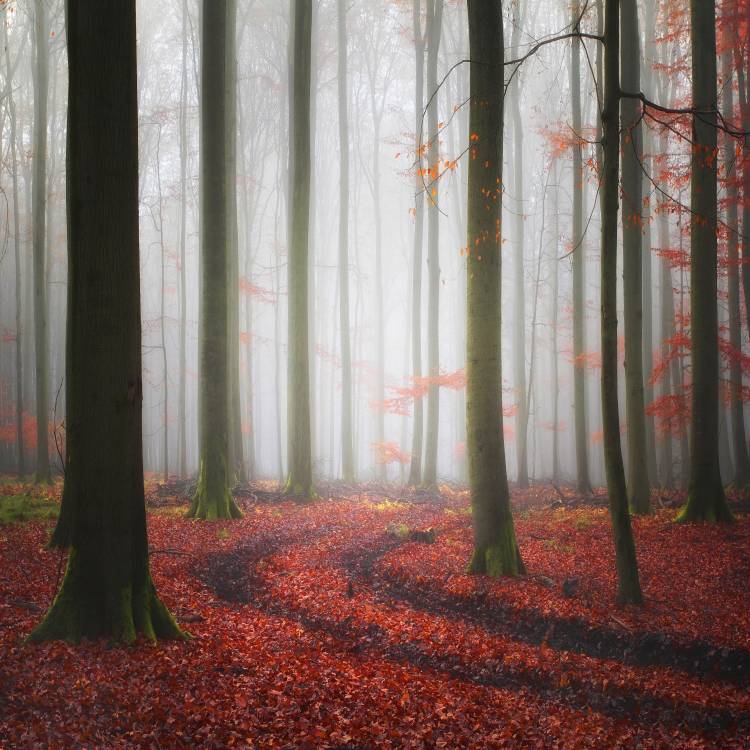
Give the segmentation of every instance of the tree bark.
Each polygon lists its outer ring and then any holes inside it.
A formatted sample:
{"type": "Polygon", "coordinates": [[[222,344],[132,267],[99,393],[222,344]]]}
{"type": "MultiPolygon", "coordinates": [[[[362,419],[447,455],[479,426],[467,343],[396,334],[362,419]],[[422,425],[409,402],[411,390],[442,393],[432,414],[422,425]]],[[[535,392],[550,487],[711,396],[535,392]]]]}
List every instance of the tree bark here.
{"type": "MultiPolygon", "coordinates": [[[[623,268],[626,408],[628,457],[628,495],[630,508],[633,513],[644,515],[651,512],[646,433],[643,375],[643,257],[643,218],[642,183],[643,136],[641,124],[640,103],[635,99],[623,98],[620,103],[621,116],[623,268]]],[[[636,0],[621,0],[621,23],[622,39],[621,54],[622,86],[625,91],[633,92],[640,91],[640,39],[636,0]]]]}
{"type": "Polygon", "coordinates": [[[342,386],[341,417],[342,479],[350,483],[355,480],[354,467],[352,429],[352,375],[349,294],[349,135],[348,108],[347,51],[346,18],[346,0],[338,0],[337,28],[338,36],[338,102],[340,157],[339,204],[339,312],[342,386]]]}
{"type": "Polygon", "coordinates": [[[601,195],[602,228],[601,233],[601,352],[602,362],[601,383],[604,455],[614,542],[618,583],[617,600],[622,603],[642,603],[642,598],[634,542],[628,509],[628,502],[621,448],[618,400],[617,324],[617,239],[619,175],[619,14],[620,4],[618,0],[605,0],[604,65],[604,88],[602,120],[603,152],[601,195]]]}
{"type": "Polygon", "coordinates": [[[504,53],[501,0],[468,0],[470,51],[470,129],[471,137],[468,181],[467,256],[467,437],[474,540],[474,551],[469,566],[470,572],[494,576],[523,574],[524,568],[516,540],[510,504],[503,436],[501,350],[501,209],[503,154],[504,53]]]}
{"type": "Polygon", "coordinates": [[[717,246],[717,78],[715,4],[714,0],[690,0],[691,24],[693,106],[701,113],[693,116],[693,128],[691,166],[691,325],[692,403],[690,474],[687,503],[677,518],[681,521],[728,521],[732,519],[720,478],[718,447],[719,384],[718,371],[717,246]]]}
{"type": "Polygon", "coordinates": [[[289,307],[288,322],[288,415],[289,471],[286,490],[290,495],[308,497],[314,494],[313,484],[311,446],[309,333],[308,316],[309,268],[310,162],[310,115],[312,0],[294,0],[294,36],[292,73],[293,81],[291,110],[294,125],[290,143],[291,165],[291,230],[288,272],[289,307]]]}
{"type": "Polygon", "coordinates": [[[45,0],[35,0],[34,11],[35,46],[36,54],[34,80],[33,207],[33,252],[34,317],[37,437],[36,435],[36,465],[35,482],[44,483],[52,482],[49,459],[48,414],[48,367],[46,265],[45,250],[46,246],[47,138],[49,68],[49,33],[47,12],[45,0]]]}
{"type": "Polygon", "coordinates": [[[149,570],[143,475],[142,440],[141,321],[140,314],[138,220],[138,117],[136,86],[136,40],[135,3],[121,0],[77,0],[66,5],[69,72],[68,155],[69,268],[66,377],[67,456],[62,507],[51,545],[70,548],[65,578],[49,612],[29,637],[34,641],[107,637],[115,641],[132,642],[139,633],[150,639],[182,636],[177,624],[157,596],[149,570]]]}
{"type": "Polygon", "coordinates": [[[200,439],[201,445],[198,484],[188,516],[201,519],[238,518],[241,514],[231,494],[229,486],[232,468],[228,462],[229,438],[228,311],[229,305],[227,285],[229,258],[231,243],[228,236],[227,168],[228,164],[227,132],[229,82],[226,48],[230,27],[229,0],[204,0],[202,13],[201,96],[201,298],[200,439]]]}
{"type": "MultiPolygon", "coordinates": [[[[433,487],[437,486],[437,467],[440,389],[438,383],[440,358],[439,349],[439,313],[440,267],[439,247],[440,217],[437,197],[430,189],[428,193],[428,326],[428,371],[430,379],[427,397],[427,414],[423,487],[433,487]]],[[[429,182],[439,174],[440,160],[438,125],[437,66],[442,29],[443,0],[427,0],[427,31],[428,35],[427,56],[427,89],[432,99],[428,108],[428,129],[429,143],[427,155],[429,182]]]]}

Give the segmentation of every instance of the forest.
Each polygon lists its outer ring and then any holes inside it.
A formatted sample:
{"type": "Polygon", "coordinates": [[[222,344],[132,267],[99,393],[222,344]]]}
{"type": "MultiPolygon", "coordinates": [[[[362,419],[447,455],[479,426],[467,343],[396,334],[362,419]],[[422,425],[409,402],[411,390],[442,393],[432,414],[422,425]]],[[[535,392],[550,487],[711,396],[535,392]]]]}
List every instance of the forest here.
{"type": "Polygon", "coordinates": [[[505,748],[748,748],[750,740],[750,0],[0,0],[0,725],[0,748],[215,748],[337,750],[505,748]]]}

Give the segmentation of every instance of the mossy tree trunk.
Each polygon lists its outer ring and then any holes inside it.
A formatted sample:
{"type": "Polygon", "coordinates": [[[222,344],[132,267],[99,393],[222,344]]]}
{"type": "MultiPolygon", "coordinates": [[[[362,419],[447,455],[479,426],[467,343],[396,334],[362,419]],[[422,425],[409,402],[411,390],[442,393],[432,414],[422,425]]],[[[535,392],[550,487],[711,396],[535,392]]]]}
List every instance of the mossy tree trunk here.
{"type": "MultiPolygon", "coordinates": [[[[439,375],[439,314],[440,268],[439,240],[440,236],[440,214],[437,195],[433,195],[433,188],[429,188],[428,196],[428,372],[430,379],[428,388],[423,485],[429,488],[437,486],[437,467],[440,387],[436,381],[439,375]]],[[[443,0],[427,0],[427,90],[432,99],[429,106],[427,116],[429,145],[427,150],[428,176],[427,182],[431,182],[439,172],[440,164],[438,109],[438,95],[432,96],[437,89],[437,63],[442,31],[443,0]]]]}
{"type": "Polygon", "coordinates": [[[692,409],[690,457],[690,475],[687,503],[677,518],[681,521],[728,521],[732,519],[721,482],[718,450],[719,380],[717,285],[717,78],[715,4],[712,0],[690,0],[693,106],[699,113],[693,116],[691,170],[691,283],[690,289],[691,319],[692,409]]]}
{"type": "MultiPolygon", "coordinates": [[[[621,111],[623,271],[626,405],[628,458],[628,493],[631,512],[642,515],[651,513],[644,396],[643,369],[643,216],[642,185],[643,135],[641,123],[640,102],[631,98],[622,98],[620,105],[621,111]]],[[[621,0],[621,23],[622,39],[621,54],[622,88],[628,92],[640,92],[640,43],[637,4],[635,0],[621,0]]]]}
{"type": "Polygon", "coordinates": [[[46,244],[47,149],[49,66],[49,33],[46,0],[35,0],[34,9],[35,52],[34,91],[33,178],[33,236],[32,241],[33,269],[36,400],[36,415],[37,425],[35,482],[49,483],[51,479],[49,454],[48,417],[48,348],[47,337],[46,244]]]}
{"type": "MultiPolygon", "coordinates": [[[[588,495],[591,491],[588,456],[586,393],[585,370],[583,361],[585,350],[585,303],[584,292],[585,252],[583,244],[583,165],[581,144],[577,140],[573,147],[573,233],[572,237],[573,253],[573,300],[574,410],[577,480],[578,492],[588,495]]],[[[572,125],[575,133],[581,133],[582,124],[581,105],[581,86],[580,41],[574,37],[572,41],[571,64],[570,68],[572,99],[572,125]]],[[[580,16],[580,2],[575,2],[573,6],[573,21],[577,22],[580,16]]]]}
{"type": "Polygon", "coordinates": [[[204,0],[202,12],[201,95],[201,177],[200,184],[201,206],[201,291],[200,404],[200,462],[198,486],[187,516],[202,519],[238,518],[241,514],[230,492],[232,468],[228,462],[229,439],[228,310],[229,305],[227,283],[230,246],[228,231],[227,127],[229,82],[226,48],[228,35],[234,32],[230,28],[232,0],[204,0]]]}
{"type": "Polygon", "coordinates": [[[467,271],[467,443],[474,536],[474,551],[469,566],[470,572],[499,576],[523,573],[523,565],[517,545],[511,512],[503,435],[501,352],[501,213],[503,138],[504,56],[501,0],[468,0],[470,48],[470,128],[471,138],[468,180],[467,271]]]}
{"type": "Polygon", "coordinates": [[[310,182],[311,171],[310,110],[312,22],[312,0],[294,0],[294,17],[291,106],[292,128],[290,147],[291,164],[290,187],[291,233],[289,247],[288,282],[289,297],[288,325],[288,449],[289,471],[286,490],[289,495],[309,497],[314,494],[312,469],[310,391],[309,327],[308,319],[310,182]]]}
{"type": "Polygon", "coordinates": [[[151,639],[181,636],[179,628],[156,594],[149,570],[143,477],[142,438],[141,330],[139,276],[138,169],[138,116],[136,86],[136,13],[134,0],[77,0],[66,5],[69,72],[68,157],[68,254],[69,266],[66,369],[67,459],[61,513],[51,541],[53,546],[70,548],[66,573],[61,588],[45,618],[29,637],[34,641],[101,637],[131,643],[139,633],[151,639]]]}
{"type": "Polygon", "coordinates": [[[342,386],[341,399],[341,416],[342,476],[345,482],[353,482],[355,478],[354,470],[352,416],[352,370],[349,291],[349,137],[346,22],[347,0],[338,0],[337,15],[338,59],[338,103],[340,152],[339,205],[339,312],[342,386]]]}
{"type": "MultiPolygon", "coordinates": [[[[422,340],[421,335],[422,313],[422,279],[424,216],[423,178],[420,171],[423,167],[422,145],[423,121],[425,32],[422,28],[421,13],[421,0],[413,0],[412,16],[415,52],[415,142],[416,149],[415,164],[415,202],[414,215],[415,221],[413,255],[412,284],[411,335],[412,375],[415,379],[422,376],[422,340]]],[[[424,419],[423,399],[416,398],[414,404],[414,413],[411,457],[408,484],[412,486],[420,486],[422,478],[422,462],[424,419]]]]}
{"type": "Polygon", "coordinates": [[[619,203],[619,14],[620,4],[618,0],[605,0],[604,59],[604,88],[602,120],[603,144],[603,158],[601,184],[601,353],[602,361],[601,386],[604,456],[615,550],[618,585],[617,599],[623,603],[641,603],[642,599],[634,541],[629,514],[627,493],[621,447],[618,401],[617,342],[618,332],[617,309],[617,231],[619,203]]]}

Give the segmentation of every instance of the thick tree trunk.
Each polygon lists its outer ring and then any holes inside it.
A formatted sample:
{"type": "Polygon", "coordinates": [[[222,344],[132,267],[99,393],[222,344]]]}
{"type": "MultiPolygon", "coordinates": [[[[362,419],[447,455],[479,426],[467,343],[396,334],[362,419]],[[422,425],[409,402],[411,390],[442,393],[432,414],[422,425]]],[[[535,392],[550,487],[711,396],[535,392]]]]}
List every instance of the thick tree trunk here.
{"type": "Polygon", "coordinates": [[[230,0],[204,0],[202,16],[201,95],[201,302],[200,439],[201,445],[198,484],[188,516],[201,519],[238,518],[241,514],[229,490],[232,468],[228,462],[229,437],[228,374],[228,302],[227,278],[231,243],[228,236],[227,121],[229,113],[227,102],[229,92],[226,47],[228,36],[234,32],[230,25],[230,0]]]}
{"type": "Polygon", "coordinates": [[[617,344],[617,239],[619,176],[619,0],[605,0],[604,71],[605,75],[602,118],[603,140],[603,157],[601,191],[602,230],[601,239],[601,352],[602,362],[601,383],[604,454],[618,578],[618,601],[625,603],[638,603],[642,602],[635,547],[628,509],[628,502],[621,448],[618,401],[617,344]]]}
{"type": "Polygon", "coordinates": [[[720,478],[718,448],[719,382],[718,373],[717,242],[717,82],[715,3],[711,0],[691,0],[691,28],[693,105],[701,114],[693,116],[693,129],[691,167],[691,318],[692,408],[690,474],[687,503],[677,518],[682,521],[728,521],[732,519],[720,478]]]}
{"type": "Polygon", "coordinates": [[[473,138],[469,163],[467,237],[467,438],[474,539],[474,551],[469,566],[471,572],[494,576],[515,575],[525,572],[516,541],[510,504],[503,435],[501,351],[500,342],[501,318],[501,193],[503,157],[503,71],[504,56],[501,0],[468,0],[471,71],[470,132],[473,138]]]}
{"type": "MultiPolygon", "coordinates": [[[[439,312],[440,268],[439,245],[440,218],[437,195],[430,189],[428,193],[428,326],[428,372],[430,379],[427,397],[427,412],[424,473],[422,484],[426,487],[437,486],[437,467],[440,389],[437,380],[439,376],[439,312]]],[[[427,90],[432,99],[427,113],[429,143],[427,157],[430,182],[440,171],[440,157],[438,123],[437,67],[442,28],[443,0],[427,0],[428,9],[427,24],[428,39],[427,60],[427,90]]]]}
{"type": "Polygon", "coordinates": [[[312,470],[310,405],[310,374],[308,308],[309,273],[310,157],[310,109],[312,0],[294,0],[294,35],[292,77],[292,117],[294,124],[290,145],[291,162],[290,209],[291,218],[288,273],[289,306],[288,323],[288,416],[289,472],[286,491],[293,496],[309,497],[314,494],[312,470]]]}
{"type": "Polygon", "coordinates": [[[36,56],[34,78],[33,206],[33,260],[36,408],[37,431],[36,446],[36,465],[35,482],[51,482],[48,429],[48,364],[47,319],[46,266],[45,252],[46,244],[46,216],[47,126],[49,67],[49,30],[45,0],[35,0],[34,11],[35,45],[36,56]]]}
{"type": "MultiPolygon", "coordinates": [[[[631,512],[643,515],[651,512],[646,435],[643,372],[643,303],[642,299],[643,245],[642,167],[643,149],[640,104],[633,98],[622,98],[620,105],[621,112],[623,267],[626,407],[628,458],[628,494],[631,512]]],[[[640,56],[639,29],[636,0],[621,0],[621,19],[622,41],[621,51],[622,89],[628,92],[640,92],[640,56]]]]}
{"type": "Polygon", "coordinates": [[[339,314],[342,388],[341,415],[342,476],[346,482],[353,482],[355,478],[354,471],[352,428],[352,369],[349,298],[349,136],[348,109],[346,10],[347,0],[338,0],[337,30],[338,34],[338,103],[340,152],[339,211],[339,314]]]}
{"type": "MultiPolygon", "coordinates": [[[[415,141],[416,145],[415,190],[415,203],[414,216],[415,220],[412,283],[412,375],[415,380],[422,377],[422,351],[421,330],[423,242],[424,224],[424,203],[422,170],[423,166],[422,144],[423,120],[425,34],[422,30],[421,21],[421,0],[413,0],[413,26],[416,68],[415,85],[415,141]]],[[[424,418],[423,398],[414,399],[414,420],[411,458],[408,484],[414,486],[421,485],[424,418]]]]}
{"type": "Polygon", "coordinates": [[[141,321],[140,317],[137,166],[138,158],[135,3],[121,0],[78,0],[67,4],[69,79],[68,155],[69,266],[66,379],[67,422],[67,459],[61,512],[51,544],[70,548],[66,576],[49,612],[30,637],[32,641],[105,637],[131,643],[139,633],[149,638],[181,636],[179,628],[156,594],[149,570],[142,459],[141,321]]]}
{"type": "MultiPolygon", "coordinates": [[[[579,493],[586,494],[591,492],[588,460],[586,391],[584,358],[585,348],[584,250],[583,243],[583,169],[581,145],[577,140],[573,148],[573,308],[574,404],[577,485],[579,493]]],[[[581,78],[580,65],[580,41],[574,38],[572,42],[571,75],[572,105],[572,125],[575,133],[580,134],[582,126],[580,82],[581,78]]],[[[573,8],[573,19],[577,22],[580,15],[580,2],[575,2],[573,8]]]]}

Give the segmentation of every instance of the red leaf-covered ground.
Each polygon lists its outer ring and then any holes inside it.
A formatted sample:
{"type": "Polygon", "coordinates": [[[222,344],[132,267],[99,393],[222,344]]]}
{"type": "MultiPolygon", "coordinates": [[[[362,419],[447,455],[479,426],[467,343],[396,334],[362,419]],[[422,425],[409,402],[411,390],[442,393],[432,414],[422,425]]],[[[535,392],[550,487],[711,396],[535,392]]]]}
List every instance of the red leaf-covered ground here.
{"type": "Polygon", "coordinates": [[[548,486],[514,494],[519,542],[530,575],[522,580],[493,581],[464,574],[472,542],[467,494],[446,488],[439,494],[403,494],[397,489],[362,488],[306,505],[283,502],[260,487],[242,494],[246,515],[239,522],[211,523],[184,520],[178,500],[153,488],[149,526],[153,574],[163,599],[195,638],[189,641],[112,648],[105,643],[25,645],[23,640],[50,602],[60,565],[60,554],[45,549],[51,522],[0,525],[0,747],[5,748],[225,748],[397,748],[602,747],[647,748],[748,747],[750,743],[750,521],[741,513],[733,527],[677,526],[672,508],[634,522],[647,608],[616,608],[612,550],[606,510],[548,486]],[[436,537],[410,538],[409,531],[432,528],[436,537]]]}

